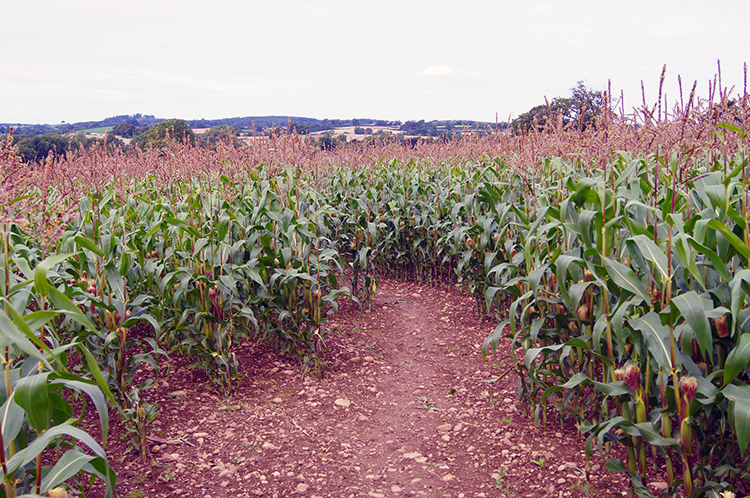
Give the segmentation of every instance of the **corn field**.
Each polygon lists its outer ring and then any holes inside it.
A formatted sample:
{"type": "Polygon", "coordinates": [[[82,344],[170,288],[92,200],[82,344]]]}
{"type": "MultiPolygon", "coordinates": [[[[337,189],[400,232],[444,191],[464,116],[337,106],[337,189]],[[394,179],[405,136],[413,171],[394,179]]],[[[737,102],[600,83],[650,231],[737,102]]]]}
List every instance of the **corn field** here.
{"type": "Polygon", "coordinates": [[[503,337],[511,338],[520,395],[539,424],[572,419],[586,437],[586,451],[605,454],[610,471],[629,474],[632,495],[651,496],[646,479],[663,475],[670,495],[717,497],[722,490],[746,490],[750,472],[750,225],[746,117],[730,118],[725,95],[721,104],[700,110],[681,104],[671,116],[643,107],[638,126],[607,113],[600,133],[557,129],[518,138],[495,133],[450,143],[422,144],[411,151],[389,143],[365,150],[340,150],[337,157],[311,151],[300,137],[272,138],[248,150],[224,144],[212,152],[174,141],[167,149],[132,153],[76,152],[35,165],[21,164],[9,140],[0,148],[3,253],[1,331],[5,380],[1,393],[0,436],[4,497],[46,494],[62,486],[83,491],[89,479],[100,479],[113,497],[115,478],[104,451],[112,406],[129,429],[134,447],[146,454],[146,427],[159,410],[142,398],[167,355],[186,355],[205,371],[218,392],[230,394],[242,376],[233,350],[241,338],[263,339],[299,362],[302,370],[320,375],[325,372],[326,319],[343,296],[370,307],[380,274],[426,282],[458,282],[474,296],[478,312],[500,323],[484,344],[485,355],[492,355],[503,337]],[[97,441],[80,426],[86,410],[97,412],[102,441],[97,441]]]}

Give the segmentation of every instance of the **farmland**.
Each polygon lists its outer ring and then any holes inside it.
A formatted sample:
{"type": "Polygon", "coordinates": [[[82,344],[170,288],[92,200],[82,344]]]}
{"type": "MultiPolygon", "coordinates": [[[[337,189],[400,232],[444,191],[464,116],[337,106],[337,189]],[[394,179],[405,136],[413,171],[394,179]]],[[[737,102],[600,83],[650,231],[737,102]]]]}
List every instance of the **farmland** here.
{"type": "MultiPolygon", "coordinates": [[[[586,494],[591,462],[598,458],[631,495],[649,496],[659,492],[713,496],[730,489],[747,494],[750,433],[750,213],[748,209],[747,95],[731,100],[721,91],[714,101],[644,108],[628,117],[607,109],[596,128],[568,129],[551,122],[544,131],[517,135],[487,134],[440,142],[359,144],[332,151],[311,148],[300,135],[260,138],[247,147],[226,142],[211,150],[172,139],[165,148],[109,153],[96,148],[49,159],[39,165],[22,164],[9,140],[2,147],[3,311],[0,315],[5,362],[2,432],[5,495],[46,492],[63,484],[85,490],[88,473],[111,492],[116,479],[112,454],[105,451],[110,433],[123,434],[134,457],[149,462],[160,414],[151,394],[171,378],[170,364],[178,365],[175,378],[190,370],[197,386],[183,380],[182,398],[201,388],[201,396],[250,413],[248,385],[297,378],[309,389],[345,371],[338,362],[355,328],[372,329],[370,318],[425,291],[446,299],[445,308],[460,315],[455,301],[480,324],[493,324],[478,338],[459,328],[454,340],[446,331],[424,336],[432,339],[398,361],[418,361],[430,347],[449,358],[451,345],[479,344],[460,361],[504,361],[497,374],[512,380],[529,426],[578,428],[584,459],[575,465],[587,479],[569,493],[586,494]],[[278,359],[276,369],[248,364],[248,347],[278,359]],[[440,294],[443,287],[458,287],[464,294],[440,294]],[[398,285],[415,285],[406,295],[398,285]]],[[[415,393],[423,409],[433,408],[454,431],[450,406],[415,393]]],[[[304,436],[316,433],[302,403],[299,415],[289,415],[304,436]]],[[[486,383],[487,397],[514,398],[506,383],[486,383]]],[[[521,458],[526,466],[545,474],[544,452],[521,458]]],[[[374,343],[370,364],[393,353],[384,339],[374,343]]],[[[459,388],[475,368],[455,367],[459,388]]],[[[506,420],[505,412],[479,409],[485,419],[506,420]]],[[[349,398],[333,393],[335,407],[349,409],[349,398]]],[[[506,474],[487,469],[501,490],[506,474]]],[[[451,489],[447,471],[435,485],[451,489]]],[[[239,433],[250,446],[263,442],[239,433]]],[[[292,403],[279,394],[271,403],[292,403]]],[[[382,334],[395,345],[402,337],[382,334]]],[[[391,449],[413,455],[409,447],[391,449]]],[[[402,317],[419,316],[414,308],[402,317]]]]}

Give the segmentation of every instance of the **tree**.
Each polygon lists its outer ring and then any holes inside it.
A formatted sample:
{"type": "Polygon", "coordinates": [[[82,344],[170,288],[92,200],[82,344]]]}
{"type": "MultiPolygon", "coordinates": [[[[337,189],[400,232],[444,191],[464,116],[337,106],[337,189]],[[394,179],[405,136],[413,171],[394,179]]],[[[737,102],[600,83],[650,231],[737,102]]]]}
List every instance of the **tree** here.
{"type": "Polygon", "coordinates": [[[112,132],[116,135],[126,138],[131,138],[143,133],[149,128],[145,126],[140,126],[138,121],[134,118],[129,118],[125,121],[114,125],[112,132]]]}
{"type": "Polygon", "coordinates": [[[59,134],[51,133],[39,135],[19,138],[17,144],[19,155],[27,162],[35,161],[39,162],[44,160],[50,152],[57,154],[64,154],[69,149],[69,139],[59,134]]]}
{"type": "Polygon", "coordinates": [[[236,147],[242,142],[237,138],[239,131],[236,127],[227,125],[218,125],[212,127],[199,137],[201,144],[213,149],[222,141],[231,141],[236,147]]]}
{"type": "Polygon", "coordinates": [[[583,130],[594,125],[596,117],[602,114],[605,105],[604,92],[588,89],[582,81],[578,81],[576,86],[570,90],[571,97],[557,97],[548,104],[538,105],[517,117],[511,124],[513,133],[528,132],[536,127],[536,131],[542,131],[550,121],[561,117],[563,126],[583,130]]]}
{"type": "Polygon", "coordinates": [[[145,132],[133,138],[131,144],[142,149],[153,146],[159,148],[166,146],[168,137],[181,142],[187,142],[193,144],[196,142],[196,136],[185,121],[180,119],[172,119],[163,121],[150,128],[145,132]]]}

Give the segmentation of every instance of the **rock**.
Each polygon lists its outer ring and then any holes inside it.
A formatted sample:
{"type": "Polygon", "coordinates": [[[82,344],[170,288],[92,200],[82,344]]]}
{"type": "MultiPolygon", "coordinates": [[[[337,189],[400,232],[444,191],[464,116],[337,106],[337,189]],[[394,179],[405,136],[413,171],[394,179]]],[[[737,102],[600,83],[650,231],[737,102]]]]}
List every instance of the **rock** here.
{"type": "Polygon", "coordinates": [[[668,485],[666,482],[662,481],[655,481],[650,483],[650,487],[652,487],[655,491],[660,492],[665,490],[668,489],[668,485]]]}
{"type": "Polygon", "coordinates": [[[402,491],[402,488],[396,485],[393,485],[391,488],[391,492],[396,493],[398,493],[402,491]]]}
{"type": "Polygon", "coordinates": [[[262,448],[265,449],[278,449],[276,446],[271,443],[267,441],[263,443],[262,448]]]}
{"type": "Polygon", "coordinates": [[[337,398],[333,403],[334,405],[339,406],[342,408],[349,408],[349,407],[352,403],[352,402],[345,398],[337,398]]]}
{"type": "Polygon", "coordinates": [[[173,397],[185,397],[187,394],[185,390],[178,390],[176,391],[170,392],[169,395],[173,397]]]}
{"type": "Polygon", "coordinates": [[[297,493],[302,493],[306,492],[309,488],[309,485],[306,483],[299,483],[296,487],[296,488],[297,493]]]}
{"type": "Polygon", "coordinates": [[[160,457],[159,459],[163,462],[174,462],[178,460],[180,456],[176,453],[172,453],[170,454],[166,454],[160,457]]]}
{"type": "Polygon", "coordinates": [[[368,496],[374,498],[385,498],[385,494],[381,493],[373,492],[368,492],[368,496]]]}
{"type": "Polygon", "coordinates": [[[453,427],[451,424],[447,423],[445,424],[443,424],[437,427],[437,430],[440,432],[450,432],[453,427]]]}
{"type": "Polygon", "coordinates": [[[415,459],[421,456],[422,455],[418,452],[408,452],[410,453],[405,453],[401,456],[404,458],[411,459],[415,459]]]}
{"type": "Polygon", "coordinates": [[[275,397],[277,398],[273,398],[272,401],[274,403],[282,403],[283,401],[283,399],[279,397],[275,397]]]}
{"type": "Polygon", "coordinates": [[[367,355],[369,356],[366,356],[362,359],[366,362],[372,362],[374,361],[374,357],[367,355]]]}
{"type": "Polygon", "coordinates": [[[441,480],[446,482],[451,480],[454,479],[455,475],[454,477],[452,474],[447,474],[443,476],[442,475],[441,480]]]}

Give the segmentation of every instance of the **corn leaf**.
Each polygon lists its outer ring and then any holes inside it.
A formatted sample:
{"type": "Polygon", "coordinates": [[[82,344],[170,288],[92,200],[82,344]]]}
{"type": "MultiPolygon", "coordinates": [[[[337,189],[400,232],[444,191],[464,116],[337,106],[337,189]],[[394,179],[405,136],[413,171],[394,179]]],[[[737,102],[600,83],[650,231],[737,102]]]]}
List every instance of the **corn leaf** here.
{"type": "Polygon", "coordinates": [[[695,334],[697,341],[702,352],[710,357],[713,351],[713,344],[710,326],[705,312],[704,303],[700,296],[694,290],[689,292],[675,296],[672,301],[695,334]]]}
{"type": "Polygon", "coordinates": [[[58,486],[68,479],[75,475],[88,463],[96,457],[85,454],[75,449],[71,449],[64,453],[53,467],[48,472],[43,478],[41,486],[41,493],[45,494],[50,490],[58,486]]]}
{"type": "Polygon", "coordinates": [[[723,383],[726,385],[733,381],[750,363],[750,333],[745,333],[741,335],[737,345],[730,352],[726,359],[723,375],[723,383]]]}
{"type": "Polygon", "coordinates": [[[744,454],[750,442],[750,386],[739,386],[731,384],[722,389],[722,394],[734,405],[732,409],[733,415],[733,420],[736,437],[739,445],[741,454],[744,454]]]}
{"type": "Polygon", "coordinates": [[[103,449],[90,435],[81,429],[67,424],[63,424],[51,428],[38,437],[35,441],[25,448],[17,452],[7,463],[8,475],[14,474],[21,468],[36,458],[49,445],[59,437],[64,436],[69,436],[85,444],[99,457],[106,458],[106,455],[103,449]]]}
{"type": "MultiPolygon", "coordinates": [[[[647,344],[649,352],[652,354],[658,365],[668,372],[672,370],[670,337],[668,328],[662,325],[659,315],[651,310],[647,315],[629,321],[630,326],[637,330],[641,331],[647,344]]],[[[675,361],[679,364],[679,359],[675,357],[675,361]]]]}
{"type": "Polygon", "coordinates": [[[645,284],[630,268],[623,264],[612,260],[603,256],[602,261],[606,269],[608,274],[612,279],[616,285],[628,291],[646,301],[650,300],[645,284]]]}
{"type": "Polygon", "coordinates": [[[51,408],[48,385],[48,380],[49,372],[45,373],[33,374],[27,377],[21,378],[15,387],[14,399],[24,410],[30,425],[38,434],[50,428],[51,408]]]}

